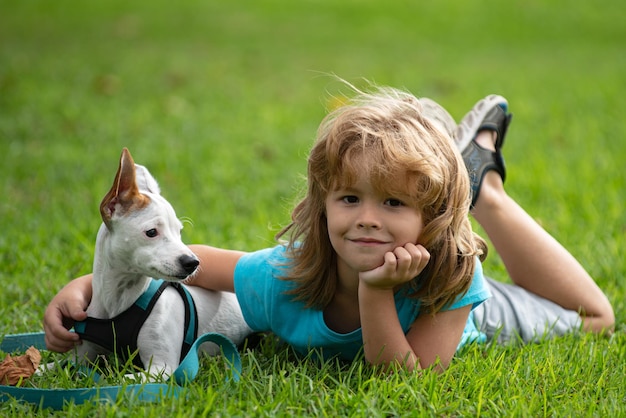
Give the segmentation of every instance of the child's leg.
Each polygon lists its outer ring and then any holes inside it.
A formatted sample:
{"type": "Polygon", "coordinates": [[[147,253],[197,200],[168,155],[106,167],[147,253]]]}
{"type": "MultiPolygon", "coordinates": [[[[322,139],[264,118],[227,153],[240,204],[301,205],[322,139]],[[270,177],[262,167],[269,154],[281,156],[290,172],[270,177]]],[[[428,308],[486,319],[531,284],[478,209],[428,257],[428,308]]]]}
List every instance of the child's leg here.
{"type": "MultiPolygon", "coordinates": [[[[580,312],[583,322],[583,329],[596,332],[611,330],[614,324],[614,315],[610,302],[582,266],[566,249],[549,234],[516,202],[505,192],[500,174],[493,170],[486,173],[481,184],[477,200],[472,213],[488,235],[496,250],[499,254],[513,282],[528,291],[554,302],[564,308],[580,312]]],[[[495,150],[496,132],[485,130],[478,133],[475,142],[486,149],[495,150]]]]}
{"type": "MultiPolygon", "coordinates": [[[[614,322],[613,310],[607,298],[584,269],[570,253],[527,214],[525,210],[506,194],[502,183],[505,175],[504,162],[499,153],[485,152],[483,150],[496,151],[496,145],[501,148],[511,119],[507,111],[507,100],[497,95],[491,95],[478,102],[457,127],[452,117],[437,103],[425,98],[420,99],[425,115],[451,136],[462,153],[469,167],[473,201],[473,215],[485,230],[504,263],[513,282],[525,290],[555,303],[564,309],[580,312],[584,330],[599,332],[612,329],[614,322]]],[[[537,309],[546,313],[546,318],[554,316],[548,304],[532,301],[533,297],[526,297],[512,289],[503,287],[504,299],[518,298],[523,299],[537,309]]],[[[572,316],[568,313],[561,312],[561,316],[572,316]]],[[[573,324],[573,320],[567,318],[566,323],[573,324]]],[[[510,312],[500,320],[511,317],[510,312]]]]}
{"type": "Polygon", "coordinates": [[[514,284],[507,284],[486,278],[492,297],[480,305],[473,311],[475,323],[481,332],[485,334],[489,340],[495,340],[500,343],[515,342],[536,342],[544,339],[563,335],[580,330],[582,324],[582,320],[577,311],[566,309],[553,302],[514,284]]]}

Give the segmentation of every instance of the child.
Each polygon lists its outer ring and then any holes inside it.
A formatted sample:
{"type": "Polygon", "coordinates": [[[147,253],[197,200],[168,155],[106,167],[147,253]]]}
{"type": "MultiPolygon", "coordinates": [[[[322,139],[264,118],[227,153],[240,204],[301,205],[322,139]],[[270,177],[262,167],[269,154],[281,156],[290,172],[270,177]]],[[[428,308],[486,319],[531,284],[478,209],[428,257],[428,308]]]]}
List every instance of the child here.
{"type": "MultiPolygon", "coordinates": [[[[435,102],[386,87],[370,93],[359,93],[353,101],[328,115],[322,123],[308,162],[308,193],[293,211],[291,224],[278,235],[289,239],[273,248],[247,253],[198,245],[191,246],[201,261],[201,269],[190,281],[191,285],[236,293],[247,323],[256,331],[270,331],[302,353],[315,349],[320,355],[354,359],[362,349],[368,363],[387,365],[396,362],[411,370],[432,366],[447,367],[459,346],[473,340],[521,338],[524,342],[545,335],[559,335],[579,328],[595,332],[611,331],[614,320],[611,304],[578,262],[514,202],[502,189],[505,172],[501,149],[510,119],[505,98],[491,95],[479,102],[457,127],[450,115],[435,102]],[[471,205],[475,219],[483,226],[501,257],[515,285],[506,285],[483,278],[480,260],[486,256],[486,243],[472,232],[467,215],[471,205]]],[[[91,295],[91,275],[73,280],[52,299],[43,319],[47,345],[50,350],[66,351],[79,343],[78,336],[67,331],[75,320],[82,320],[91,295]]]]}

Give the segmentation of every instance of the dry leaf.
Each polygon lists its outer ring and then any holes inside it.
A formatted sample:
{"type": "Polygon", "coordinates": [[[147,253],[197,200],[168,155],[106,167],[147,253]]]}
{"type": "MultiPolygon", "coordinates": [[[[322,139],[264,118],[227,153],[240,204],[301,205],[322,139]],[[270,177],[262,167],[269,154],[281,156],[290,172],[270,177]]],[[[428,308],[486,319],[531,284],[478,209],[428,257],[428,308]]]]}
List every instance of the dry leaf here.
{"type": "Polygon", "coordinates": [[[26,351],[24,355],[13,357],[11,357],[8,353],[0,365],[0,384],[16,385],[20,380],[28,378],[33,375],[39,366],[41,359],[41,354],[37,349],[31,346],[26,351]]]}

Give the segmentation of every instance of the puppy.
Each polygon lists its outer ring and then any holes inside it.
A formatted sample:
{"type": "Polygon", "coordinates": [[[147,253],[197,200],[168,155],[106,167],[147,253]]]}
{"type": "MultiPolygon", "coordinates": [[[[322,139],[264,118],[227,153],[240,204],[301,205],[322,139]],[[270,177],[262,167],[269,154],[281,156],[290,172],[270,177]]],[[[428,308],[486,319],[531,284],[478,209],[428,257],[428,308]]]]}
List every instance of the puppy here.
{"type": "MultiPolygon", "coordinates": [[[[124,147],[113,186],[103,199],[100,209],[103,222],[97,236],[93,269],[92,299],[87,311],[89,319],[74,326],[85,342],[77,349],[78,362],[85,358],[92,361],[99,355],[114,350],[124,358],[132,358],[135,350],[134,363],[151,373],[167,377],[174,371],[197,335],[212,332],[223,334],[237,345],[252,332],[244,320],[235,295],[231,293],[211,291],[192,286],[185,286],[180,283],[195,273],[199,267],[199,260],[181,240],[182,225],[170,204],[161,196],[158,184],[145,167],[135,164],[129,151],[124,147]],[[135,325],[136,317],[145,316],[135,325]]],[[[217,346],[207,343],[201,348],[210,355],[218,354],[217,346]]]]}

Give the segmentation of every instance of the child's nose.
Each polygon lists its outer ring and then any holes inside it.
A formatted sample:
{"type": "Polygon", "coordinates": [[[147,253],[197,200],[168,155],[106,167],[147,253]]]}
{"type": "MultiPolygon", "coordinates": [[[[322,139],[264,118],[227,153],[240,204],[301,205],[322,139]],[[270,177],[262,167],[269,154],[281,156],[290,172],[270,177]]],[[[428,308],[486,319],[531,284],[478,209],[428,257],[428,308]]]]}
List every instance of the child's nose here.
{"type": "Polygon", "coordinates": [[[381,224],[376,208],[371,205],[363,205],[359,215],[357,223],[360,228],[380,228],[381,224]]]}

